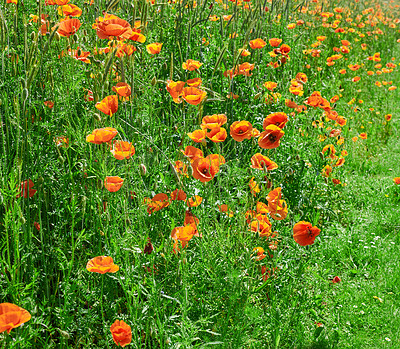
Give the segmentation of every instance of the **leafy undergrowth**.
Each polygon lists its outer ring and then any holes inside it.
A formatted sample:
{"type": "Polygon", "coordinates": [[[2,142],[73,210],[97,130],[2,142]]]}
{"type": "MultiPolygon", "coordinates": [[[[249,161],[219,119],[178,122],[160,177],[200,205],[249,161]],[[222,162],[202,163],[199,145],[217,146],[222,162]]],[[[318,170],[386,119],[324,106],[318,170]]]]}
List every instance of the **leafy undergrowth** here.
{"type": "Polygon", "coordinates": [[[68,4],[65,0],[25,1],[8,0],[0,7],[0,248],[0,347],[5,348],[110,348],[120,344],[138,348],[397,348],[399,341],[400,274],[399,270],[400,186],[393,181],[400,176],[399,111],[399,6],[393,2],[271,1],[174,1],[168,2],[120,1],[68,4]]]}

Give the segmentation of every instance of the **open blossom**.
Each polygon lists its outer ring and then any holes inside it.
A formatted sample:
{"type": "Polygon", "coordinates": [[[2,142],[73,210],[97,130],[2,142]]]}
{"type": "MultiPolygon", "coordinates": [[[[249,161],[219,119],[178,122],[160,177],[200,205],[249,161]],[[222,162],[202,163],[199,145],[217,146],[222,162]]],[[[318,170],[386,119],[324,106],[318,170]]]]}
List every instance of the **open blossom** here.
{"type": "Polygon", "coordinates": [[[86,268],[88,271],[103,274],[110,272],[110,273],[114,273],[118,271],[119,270],[119,266],[114,264],[112,257],[104,256],[98,256],[88,261],[86,268]]]}
{"type": "Polygon", "coordinates": [[[14,304],[10,303],[0,303],[0,333],[7,331],[8,335],[11,331],[11,330],[20,326],[31,319],[31,314],[26,310],[14,304]]]}
{"type": "Polygon", "coordinates": [[[117,320],[111,325],[110,329],[113,339],[114,343],[118,346],[124,347],[129,344],[131,343],[132,338],[131,327],[121,320],[117,320]]]}

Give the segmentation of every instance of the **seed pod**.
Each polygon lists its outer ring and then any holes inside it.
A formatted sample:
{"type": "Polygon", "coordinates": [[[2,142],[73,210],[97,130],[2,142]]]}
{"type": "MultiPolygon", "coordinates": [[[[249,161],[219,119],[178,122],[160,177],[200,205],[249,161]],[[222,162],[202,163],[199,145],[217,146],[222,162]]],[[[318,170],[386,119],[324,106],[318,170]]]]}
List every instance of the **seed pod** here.
{"type": "Polygon", "coordinates": [[[154,78],[151,80],[151,85],[154,86],[157,84],[157,80],[156,77],[152,77],[154,78]]]}

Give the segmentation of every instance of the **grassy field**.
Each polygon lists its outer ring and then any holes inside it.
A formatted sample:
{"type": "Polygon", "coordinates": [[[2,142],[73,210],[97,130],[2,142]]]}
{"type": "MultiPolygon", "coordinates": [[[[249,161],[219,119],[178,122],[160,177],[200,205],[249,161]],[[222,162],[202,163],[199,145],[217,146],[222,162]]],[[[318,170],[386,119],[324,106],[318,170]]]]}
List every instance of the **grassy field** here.
{"type": "Polygon", "coordinates": [[[118,346],[137,348],[400,348],[400,212],[399,69],[400,59],[400,6],[394,1],[296,1],[292,0],[212,1],[114,1],[5,0],[0,6],[0,348],[112,348],[118,346]]]}

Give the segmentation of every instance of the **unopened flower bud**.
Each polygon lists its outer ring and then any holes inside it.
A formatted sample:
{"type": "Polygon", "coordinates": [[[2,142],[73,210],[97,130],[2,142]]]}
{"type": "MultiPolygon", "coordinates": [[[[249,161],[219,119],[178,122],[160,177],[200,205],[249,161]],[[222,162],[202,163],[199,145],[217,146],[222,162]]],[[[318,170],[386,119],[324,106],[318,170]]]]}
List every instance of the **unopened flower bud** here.
{"type": "Polygon", "coordinates": [[[145,176],[147,173],[147,169],[146,167],[142,162],[139,166],[141,176],[145,176]]]}

